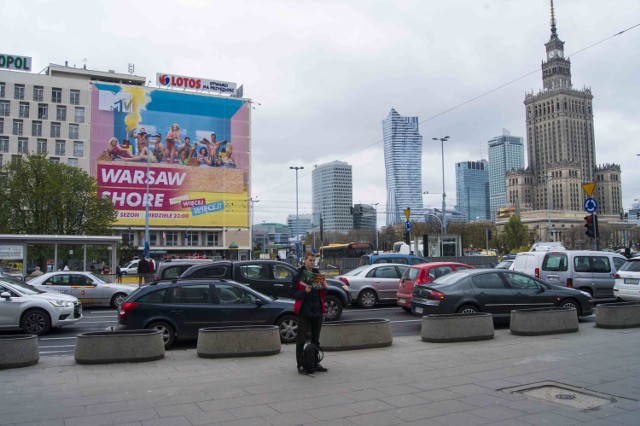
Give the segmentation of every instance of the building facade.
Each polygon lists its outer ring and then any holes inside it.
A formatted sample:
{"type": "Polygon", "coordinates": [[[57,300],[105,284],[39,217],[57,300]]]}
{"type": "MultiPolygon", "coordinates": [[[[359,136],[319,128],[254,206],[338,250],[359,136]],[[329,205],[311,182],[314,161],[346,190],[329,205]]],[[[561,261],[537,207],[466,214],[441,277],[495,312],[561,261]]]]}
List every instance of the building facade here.
{"type": "Polygon", "coordinates": [[[455,164],[456,176],[456,198],[457,204],[455,210],[461,213],[467,222],[480,221],[484,221],[489,220],[490,216],[489,191],[489,170],[488,161],[483,159],[479,161],[471,161],[459,162],[455,164]]]}
{"type": "Polygon", "coordinates": [[[289,235],[292,239],[296,237],[298,231],[301,237],[301,238],[305,235],[313,230],[313,214],[299,214],[297,217],[294,213],[287,216],[287,225],[289,229],[289,235]]]}
{"type": "Polygon", "coordinates": [[[353,229],[375,229],[376,225],[376,210],[373,206],[365,204],[355,204],[353,207],[353,229]]]}
{"type": "Polygon", "coordinates": [[[495,137],[488,141],[489,173],[489,210],[490,214],[489,219],[495,221],[496,217],[496,213],[498,209],[507,205],[506,176],[510,170],[524,168],[524,145],[523,138],[511,135],[505,128],[502,135],[495,137]]]}
{"type": "Polygon", "coordinates": [[[353,225],[353,218],[351,214],[351,208],[353,204],[353,191],[352,166],[345,162],[339,161],[334,161],[320,165],[315,165],[312,174],[312,210],[314,215],[321,218],[324,232],[341,231],[348,231],[352,229],[353,225]]]}
{"type": "Polygon", "coordinates": [[[386,176],[387,202],[387,215],[386,219],[387,225],[399,223],[405,221],[404,211],[408,206],[411,210],[410,220],[422,221],[424,214],[422,191],[422,136],[419,132],[419,124],[418,117],[402,117],[395,109],[391,109],[390,113],[383,121],[384,156],[386,176]]]}

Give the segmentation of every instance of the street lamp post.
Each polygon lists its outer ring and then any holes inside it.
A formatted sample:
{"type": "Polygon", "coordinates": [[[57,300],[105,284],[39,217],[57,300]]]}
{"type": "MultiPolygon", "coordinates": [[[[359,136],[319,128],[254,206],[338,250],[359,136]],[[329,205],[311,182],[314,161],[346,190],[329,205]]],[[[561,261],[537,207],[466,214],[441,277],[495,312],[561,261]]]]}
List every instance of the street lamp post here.
{"type": "Polygon", "coordinates": [[[302,166],[290,166],[290,169],[295,170],[296,180],[296,261],[299,261],[300,257],[300,242],[299,221],[298,198],[298,171],[305,168],[302,166]]]}
{"type": "Polygon", "coordinates": [[[373,204],[375,211],[374,222],[374,226],[376,245],[376,255],[379,251],[379,241],[378,237],[377,220],[377,207],[379,204],[380,203],[375,203],[373,204]]]}
{"type": "Polygon", "coordinates": [[[250,198],[249,200],[251,204],[251,223],[250,227],[251,231],[251,249],[250,251],[251,259],[253,259],[254,253],[254,227],[253,229],[254,223],[254,204],[260,201],[255,198],[250,198]]]}
{"type": "Polygon", "coordinates": [[[446,226],[447,228],[446,219],[446,203],[445,180],[444,157],[444,142],[448,140],[450,136],[446,136],[442,138],[432,138],[433,140],[437,140],[441,141],[441,147],[442,169],[442,183],[443,187],[442,200],[442,231],[443,235],[446,234],[446,226]]]}
{"type": "MultiPolygon", "coordinates": [[[[149,236],[149,207],[150,201],[149,197],[150,181],[150,155],[148,139],[147,140],[147,156],[146,179],[145,207],[145,234],[144,251],[144,255],[145,259],[149,258],[150,251],[149,236]]],[[[138,145],[138,151],[140,148],[138,145]]]]}

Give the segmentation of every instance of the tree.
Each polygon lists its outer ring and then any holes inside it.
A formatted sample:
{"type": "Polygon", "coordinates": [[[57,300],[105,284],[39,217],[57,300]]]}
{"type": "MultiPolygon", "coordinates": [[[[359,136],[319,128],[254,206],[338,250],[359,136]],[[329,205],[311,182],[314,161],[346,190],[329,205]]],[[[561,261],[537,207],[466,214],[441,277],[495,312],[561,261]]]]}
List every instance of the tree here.
{"type": "Polygon", "coordinates": [[[507,246],[512,250],[520,247],[529,245],[529,235],[526,226],[521,223],[519,215],[512,215],[507,223],[504,227],[504,239],[507,246]]]}
{"type": "Polygon", "coordinates": [[[16,234],[63,235],[111,235],[111,226],[116,220],[116,213],[109,198],[98,198],[97,193],[97,181],[83,170],[62,164],[56,164],[49,161],[44,154],[29,153],[4,165],[1,170],[3,184],[0,188],[0,233],[16,234]]]}

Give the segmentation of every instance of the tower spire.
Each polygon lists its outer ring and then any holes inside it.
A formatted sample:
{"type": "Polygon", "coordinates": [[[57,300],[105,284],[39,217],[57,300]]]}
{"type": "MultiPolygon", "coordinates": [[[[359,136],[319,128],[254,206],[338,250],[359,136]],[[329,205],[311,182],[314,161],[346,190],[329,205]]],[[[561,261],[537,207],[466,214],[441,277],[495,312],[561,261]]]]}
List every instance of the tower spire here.
{"type": "Polygon", "coordinates": [[[555,16],[554,11],[553,0],[550,0],[551,16],[551,29],[552,37],[553,37],[557,36],[556,29],[555,16]]]}

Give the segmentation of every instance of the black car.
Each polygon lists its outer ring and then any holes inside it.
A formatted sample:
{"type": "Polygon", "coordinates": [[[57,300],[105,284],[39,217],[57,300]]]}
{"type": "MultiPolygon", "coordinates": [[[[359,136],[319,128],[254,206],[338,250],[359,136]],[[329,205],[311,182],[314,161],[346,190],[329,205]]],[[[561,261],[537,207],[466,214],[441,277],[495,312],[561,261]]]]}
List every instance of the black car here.
{"type": "Polygon", "coordinates": [[[238,283],[224,280],[200,279],[194,280],[159,281],[140,288],[131,293],[118,310],[118,330],[148,329],[162,330],[166,348],[170,347],[178,340],[192,340],[197,339],[199,328],[248,325],[278,325],[282,343],[293,343],[297,336],[297,321],[293,311],[293,300],[277,300],[238,283]]]}
{"type": "Polygon", "coordinates": [[[418,315],[460,313],[487,312],[498,318],[509,318],[512,309],[552,307],[575,307],[579,316],[587,316],[593,314],[593,300],[589,294],[578,290],[549,284],[522,273],[506,270],[470,269],[449,274],[439,278],[429,285],[415,285],[412,297],[412,313],[418,315]]]}
{"type": "MultiPolygon", "coordinates": [[[[227,279],[242,283],[261,293],[278,298],[288,298],[291,285],[297,276],[297,269],[286,263],[275,260],[247,260],[245,261],[217,261],[205,264],[195,265],[185,271],[180,277],[181,279],[194,278],[214,278],[227,279]]],[[[350,293],[344,284],[338,280],[327,278],[328,293],[324,300],[326,309],[325,320],[330,321],[339,320],[344,307],[350,304],[350,293]]]]}

